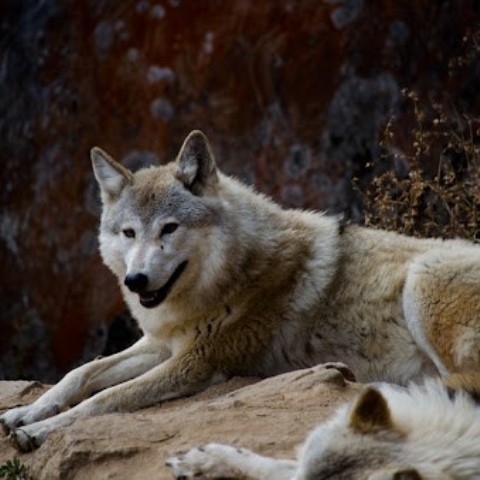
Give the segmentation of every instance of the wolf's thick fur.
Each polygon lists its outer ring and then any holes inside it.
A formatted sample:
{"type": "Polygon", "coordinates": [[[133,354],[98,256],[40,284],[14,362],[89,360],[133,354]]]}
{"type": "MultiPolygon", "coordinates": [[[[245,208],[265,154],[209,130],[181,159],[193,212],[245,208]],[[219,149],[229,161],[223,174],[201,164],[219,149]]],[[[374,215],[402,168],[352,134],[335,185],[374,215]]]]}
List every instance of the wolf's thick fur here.
{"type": "Polygon", "coordinates": [[[225,445],[211,444],[190,450],[186,454],[171,458],[167,462],[176,478],[201,478],[205,479],[226,478],[240,478],[244,480],[313,480],[332,479],[343,480],[470,480],[480,478],[480,410],[469,395],[459,390],[456,394],[449,393],[439,380],[429,379],[422,385],[410,385],[407,389],[386,384],[375,387],[367,387],[355,402],[340,409],[330,420],[314,429],[299,452],[298,461],[278,460],[261,456],[250,451],[225,445]]]}
{"type": "Polygon", "coordinates": [[[119,280],[125,299],[146,335],[126,351],[84,365],[71,373],[33,404],[6,412],[0,419],[23,450],[39,444],[47,432],[81,417],[119,410],[135,410],[166,399],[191,394],[234,375],[268,376],[324,362],[341,361],[351,366],[360,381],[380,380],[401,383],[429,374],[475,369],[479,367],[480,315],[480,248],[464,241],[421,240],[357,226],[342,227],[337,218],[298,210],[286,210],[217,169],[208,141],[200,131],[189,134],[175,162],[131,173],[98,148],[92,150],[93,169],[101,190],[103,205],[100,236],[102,258],[119,280]]]}

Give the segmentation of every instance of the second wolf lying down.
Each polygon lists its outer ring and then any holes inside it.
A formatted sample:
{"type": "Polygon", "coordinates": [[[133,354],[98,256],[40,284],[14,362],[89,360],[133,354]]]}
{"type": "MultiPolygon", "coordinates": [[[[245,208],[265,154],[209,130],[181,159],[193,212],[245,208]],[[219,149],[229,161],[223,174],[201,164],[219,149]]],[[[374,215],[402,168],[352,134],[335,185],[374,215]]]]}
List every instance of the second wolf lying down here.
{"type": "MultiPolygon", "coordinates": [[[[210,444],[190,450],[186,454],[170,458],[167,463],[176,478],[216,479],[225,478],[248,480],[420,480],[471,480],[480,478],[480,408],[466,391],[448,389],[437,379],[429,379],[422,385],[411,384],[407,389],[387,384],[367,387],[352,404],[341,408],[331,419],[313,430],[299,452],[298,461],[278,460],[258,455],[248,450],[217,444],[210,444]]],[[[474,393],[478,395],[479,377],[477,374],[474,393]]]]}
{"type": "Polygon", "coordinates": [[[269,376],[325,362],[340,361],[350,365],[359,381],[386,381],[402,383],[425,375],[480,368],[480,248],[465,241],[422,240],[356,226],[343,227],[337,218],[298,210],[287,210],[218,170],[208,140],[197,130],[187,137],[175,162],[132,173],[96,147],[92,152],[93,169],[101,191],[103,208],[99,239],[102,258],[120,282],[123,295],[145,336],[124,352],[86,364],[74,370],[32,405],[9,410],[0,419],[20,449],[29,449],[40,444],[48,432],[85,416],[138,409],[161,401],[193,393],[235,375],[269,376]]]}

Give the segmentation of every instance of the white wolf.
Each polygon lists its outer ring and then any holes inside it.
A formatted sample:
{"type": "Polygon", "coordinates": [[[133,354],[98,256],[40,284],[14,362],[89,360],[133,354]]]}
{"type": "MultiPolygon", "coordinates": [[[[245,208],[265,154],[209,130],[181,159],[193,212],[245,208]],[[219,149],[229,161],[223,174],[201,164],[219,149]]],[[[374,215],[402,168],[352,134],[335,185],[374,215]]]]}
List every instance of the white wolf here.
{"type": "Polygon", "coordinates": [[[225,445],[211,444],[193,449],[184,455],[170,458],[167,462],[176,478],[188,479],[192,478],[205,479],[231,478],[246,480],[423,480],[472,480],[480,478],[480,410],[467,392],[449,392],[439,380],[429,379],[422,385],[411,385],[407,388],[385,384],[374,387],[368,386],[352,404],[341,408],[331,419],[313,430],[299,451],[298,461],[278,460],[258,455],[250,451],[225,445]]]}
{"type": "Polygon", "coordinates": [[[187,137],[174,163],[130,172],[97,147],[92,150],[93,169],[101,190],[103,209],[100,232],[100,250],[105,263],[118,278],[125,299],[145,334],[136,344],[121,353],[90,362],[67,374],[58,384],[31,405],[6,411],[0,418],[19,448],[26,450],[41,444],[48,432],[84,416],[139,409],[164,400],[193,393],[233,375],[269,376],[326,362],[342,361],[352,367],[358,380],[402,383],[429,374],[479,368],[480,356],[480,248],[465,241],[422,240],[356,226],[343,226],[338,218],[297,210],[284,210],[275,203],[218,170],[206,137],[196,130],[187,137]]]}

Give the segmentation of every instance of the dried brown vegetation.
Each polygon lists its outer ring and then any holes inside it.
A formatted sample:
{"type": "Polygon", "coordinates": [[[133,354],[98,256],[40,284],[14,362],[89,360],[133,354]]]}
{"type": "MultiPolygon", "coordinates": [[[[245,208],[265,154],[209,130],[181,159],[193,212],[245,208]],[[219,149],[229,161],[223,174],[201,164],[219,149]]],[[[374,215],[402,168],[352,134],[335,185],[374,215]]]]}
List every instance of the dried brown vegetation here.
{"type": "MultiPolygon", "coordinates": [[[[414,117],[414,127],[410,133],[409,142],[412,146],[410,153],[400,153],[395,148],[394,118],[386,127],[382,144],[385,154],[392,165],[390,169],[376,176],[361,194],[364,206],[364,221],[366,225],[392,230],[420,237],[465,238],[480,243],[479,207],[480,201],[480,118],[473,116],[468,107],[456,105],[445,93],[436,94],[431,93],[428,99],[420,98],[414,91],[404,91],[405,102],[411,105],[414,117]],[[408,172],[402,173],[402,164],[407,166],[408,172]]],[[[450,62],[450,75],[460,75],[463,68],[468,68],[478,61],[480,50],[480,32],[465,39],[466,53],[450,62]]]]}

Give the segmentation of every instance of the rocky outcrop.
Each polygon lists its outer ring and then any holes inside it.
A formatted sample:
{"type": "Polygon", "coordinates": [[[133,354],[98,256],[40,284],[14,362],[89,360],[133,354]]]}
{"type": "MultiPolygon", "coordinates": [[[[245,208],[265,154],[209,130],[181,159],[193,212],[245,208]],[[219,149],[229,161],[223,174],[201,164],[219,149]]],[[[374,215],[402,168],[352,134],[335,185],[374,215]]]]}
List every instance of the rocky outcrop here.
{"type": "MultiPolygon", "coordinates": [[[[50,434],[45,443],[36,451],[26,454],[18,454],[9,443],[6,437],[0,437],[0,464],[16,455],[27,467],[35,480],[86,480],[103,478],[136,480],[167,479],[171,477],[164,463],[169,456],[197,445],[214,441],[252,448],[258,452],[277,457],[295,458],[295,446],[301,443],[308,431],[331,414],[338,406],[349,400],[360,390],[361,386],[346,380],[338,370],[319,366],[282,375],[265,380],[237,378],[213,387],[195,396],[169,402],[133,413],[116,413],[78,421],[71,426],[50,434]]],[[[48,388],[35,382],[0,382],[0,410],[31,401],[48,388]]]]}
{"type": "Polygon", "coordinates": [[[424,96],[447,90],[462,108],[478,109],[478,68],[473,63],[460,77],[450,76],[449,61],[462,52],[462,38],[478,26],[479,13],[478,1],[402,2],[391,0],[268,1],[244,0],[237,2],[162,0],[105,0],[97,3],[87,0],[7,0],[0,3],[0,137],[2,161],[0,199],[0,305],[0,379],[33,378],[52,382],[73,366],[102,352],[106,347],[109,326],[124,310],[115,281],[101,264],[96,239],[99,207],[88,155],[91,146],[99,145],[132,167],[172,158],[189,129],[201,128],[210,136],[222,169],[255,185],[285,205],[349,211],[356,220],[361,215],[351,191],[351,177],[365,177],[364,162],[379,156],[378,134],[392,112],[399,114],[400,148],[406,148],[405,136],[414,121],[407,105],[402,104],[400,91],[405,87],[414,88],[424,96]]]}

